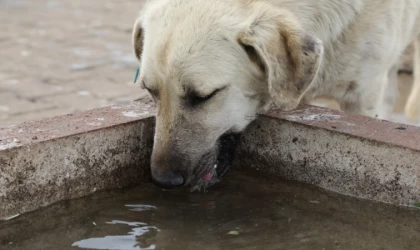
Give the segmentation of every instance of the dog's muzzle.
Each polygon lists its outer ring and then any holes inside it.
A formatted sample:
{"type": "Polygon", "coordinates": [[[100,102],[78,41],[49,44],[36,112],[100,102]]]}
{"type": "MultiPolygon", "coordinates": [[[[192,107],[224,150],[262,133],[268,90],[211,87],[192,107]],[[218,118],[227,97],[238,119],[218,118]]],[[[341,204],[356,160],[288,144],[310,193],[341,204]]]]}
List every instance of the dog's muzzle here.
{"type": "Polygon", "coordinates": [[[211,186],[220,181],[221,178],[228,172],[232,165],[234,158],[236,149],[239,143],[240,139],[240,134],[238,133],[227,132],[219,138],[217,145],[217,159],[215,163],[213,161],[213,165],[210,163],[206,164],[206,166],[196,166],[201,170],[200,172],[202,173],[197,181],[192,183],[191,182],[192,190],[198,190],[205,189],[211,186]]]}

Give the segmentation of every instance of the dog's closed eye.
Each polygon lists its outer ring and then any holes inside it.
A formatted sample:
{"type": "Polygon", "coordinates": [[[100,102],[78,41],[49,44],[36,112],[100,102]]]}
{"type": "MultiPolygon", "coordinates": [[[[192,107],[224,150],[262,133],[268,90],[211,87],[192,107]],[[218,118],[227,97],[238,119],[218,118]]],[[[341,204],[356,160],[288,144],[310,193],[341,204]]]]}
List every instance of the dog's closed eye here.
{"type": "Polygon", "coordinates": [[[220,92],[226,88],[227,87],[223,87],[215,90],[209,94],[205,95],[200,94],[195,91],[191,90],[189,90],[186,96],[188,102],[190,106],[196,106],[204,103],[208,101],[218,94],[220,92]]]}

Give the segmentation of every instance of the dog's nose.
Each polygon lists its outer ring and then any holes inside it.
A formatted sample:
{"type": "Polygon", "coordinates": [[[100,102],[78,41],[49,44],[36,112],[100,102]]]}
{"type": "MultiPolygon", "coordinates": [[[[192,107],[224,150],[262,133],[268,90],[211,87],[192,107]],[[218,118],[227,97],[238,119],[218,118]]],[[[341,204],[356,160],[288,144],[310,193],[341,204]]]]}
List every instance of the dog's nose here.
{"type": "Polygon", "coordinates": [[[184,184],[184,178],[182,174],[173,172],[165,172],[163,173],[152,173],[153,182],[158,186],[165,189],[170,189],[181,186],[184,184]]]}

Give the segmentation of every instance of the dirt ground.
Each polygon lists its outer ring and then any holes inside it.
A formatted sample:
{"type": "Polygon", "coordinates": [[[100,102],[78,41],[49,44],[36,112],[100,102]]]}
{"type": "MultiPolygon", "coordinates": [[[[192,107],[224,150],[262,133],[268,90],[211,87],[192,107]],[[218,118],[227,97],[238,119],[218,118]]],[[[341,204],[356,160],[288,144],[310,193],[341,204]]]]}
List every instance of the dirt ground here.
{"type": "MultiPolygon", "coordinates": [[[[132,81],[137,64],[132,54],[131,41],[131,29],[136,16],[142,5],[143,0],[73,0],[69,1],[59,0],[0,0],[0,127],[43,118],[77,112],[88,109],[117,104],[123,104],[139,98],[146,94],[138,85],[134,85],[132,81]]],[[[401,96],[397,102],[395,115],[393,119],[402,122],[406,122],[401,112],[412,81],[411,75],[401,74],[400,81],[401,96]]],[[[411,66],[409,56],[402,68],[409,71],[411,66]]]]}

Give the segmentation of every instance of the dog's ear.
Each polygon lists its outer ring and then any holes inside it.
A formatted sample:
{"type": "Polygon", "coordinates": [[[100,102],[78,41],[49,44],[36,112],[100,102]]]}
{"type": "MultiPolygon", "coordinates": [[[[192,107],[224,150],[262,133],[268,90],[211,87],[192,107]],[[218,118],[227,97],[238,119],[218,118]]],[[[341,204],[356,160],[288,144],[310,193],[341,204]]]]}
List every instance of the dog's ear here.
{"type": "Polygon", "coordinates": [[[132,35],[132,42],[134,49],[134,53],[138,61],[141,61],[141,57],[143,52],[144,34],[143,29],[141,26],[141,22],[140,19],[137,19],[134,25],[132,35]]]}
{"type": "Polygon", "coordinates": [[[323,54],[323,47],[320,40],[304,32],[300,27],[297,21],[288,13],[281,10],[275,10],[268,8],[256,8],[256,13],[245,25],[243,30],[239,34],[238,41],[244,48],[250,59],[258,65],[265,73],[267,78],[268,90],[273,102],[280,108],[286,110],[290,110],[296,108],[304,94],[314,80],[319,68],[323,54]]]}

